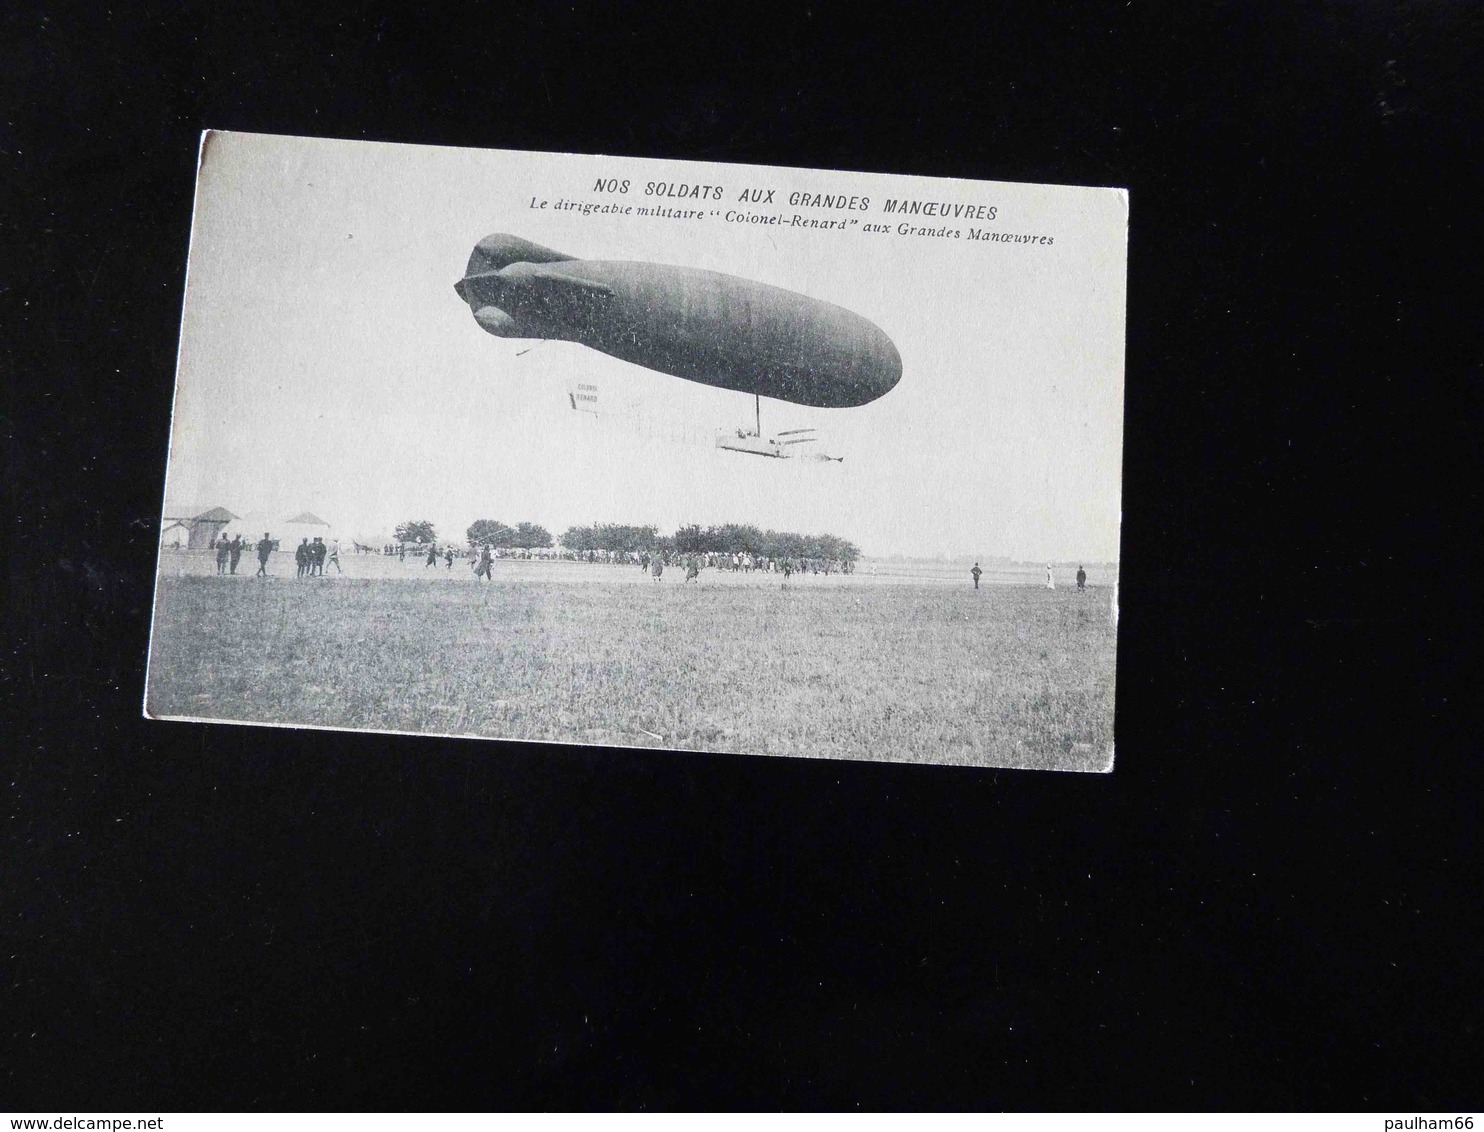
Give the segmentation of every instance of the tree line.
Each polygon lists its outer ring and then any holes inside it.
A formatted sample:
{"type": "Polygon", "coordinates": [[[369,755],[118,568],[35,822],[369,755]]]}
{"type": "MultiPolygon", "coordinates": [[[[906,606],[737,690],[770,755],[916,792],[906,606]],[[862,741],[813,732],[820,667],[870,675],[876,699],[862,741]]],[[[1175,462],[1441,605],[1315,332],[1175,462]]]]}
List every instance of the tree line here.
{"type": "Polygon", "coordinates": [[[541,525],[522,521],[513,527],[497,520],[482,519],[474,522],[466,531],[467,544],[472,547],[488,546],[495,549],[540,549],[553,547],[553,538],[549,531],[541,525]]]}
{"type": "MultiPolygon", "coordinates": [[[[672,535],[661,535],[656,525],[600,524],[570,527],[557,540],[540,524],[524,522],[511,526],[497,520],[479,519],[466,530],[466,542],[471,549],[487,545],[493,549],[547,549],[559,542],[564,549],[580,554],[598,550],[613,555],[644,554],[747,554],[759,559],[810,559],[855,564],[862,552],[848,539],[828,534],[811,535],[762,529],[754,525],[733,523],[703,527],[695,523],[680,528],[672,535]]],[[[396,529],[397,541],[427,544],[437,542],[435,526],[425,519],[401,523],[396,529]]]]}
{"type": "Polygon", "coordinates": [[[613,554],[651,554],[673,549],[673,543],[667,544],[667,538],[659,534],[657,526],[637,526],[621,524],[596,524],[589,526],[572,526],[561,537],[561,544],[565,549],[581,554],[593,551],[603,551],[613,554]]]}
{"type": "Polygon", "coordinates": [[[640,553],[716,554],[723,555],[745,554],[761,559],[812,559],[853,564],[861,555],[860,548],[847,539],[827,534],[810,535],[762,529],[750,524],[726,524],[703,527],[693,524],[682,527],[672,535],[659,535],[657,527],[613,524],[596,524],[588,527],[572,527],[560,538],[563,547],[579,552],[599,550],[617,554],[640,553]]]}

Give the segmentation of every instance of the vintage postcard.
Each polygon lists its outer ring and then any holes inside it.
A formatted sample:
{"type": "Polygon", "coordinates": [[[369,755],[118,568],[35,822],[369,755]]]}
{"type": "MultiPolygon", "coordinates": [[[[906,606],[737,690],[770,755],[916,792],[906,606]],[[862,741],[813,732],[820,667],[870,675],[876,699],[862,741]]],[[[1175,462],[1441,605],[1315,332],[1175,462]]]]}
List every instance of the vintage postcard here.
{"type": "Polygon", "coordinates": [[[214,132],[202,139],[178,364],[145,703],[148,717],[678,750],[1108,772],[1113,766],[1128,196],[1121,190],[583,155],[471,150],[214,132]]]}

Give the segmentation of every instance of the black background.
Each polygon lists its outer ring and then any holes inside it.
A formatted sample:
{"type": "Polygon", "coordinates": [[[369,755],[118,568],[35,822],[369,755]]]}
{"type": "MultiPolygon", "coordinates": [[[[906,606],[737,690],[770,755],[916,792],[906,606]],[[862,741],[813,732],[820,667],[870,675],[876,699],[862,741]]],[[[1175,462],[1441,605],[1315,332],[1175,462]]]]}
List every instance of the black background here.
{"type": "Polygon", "coordinates": [[[1479,731],[1460,651],[1477,615],[1466,537],[1477,528],[1481,18],[1469,4],[1134,4],[831,11],[809,8],[190,4],[22,7],[0,33],[6,488],[5,810],[0,882],[0,1103],[21,1109],[888,1107],[1449,1109],[1480,1101],[1479,731]],[[198,133],[205,127],[412,142],[710,159],[993,179],[1129,186],[1132,200],[1117,766],[1108,777],[606,751],[143,722],[139,709],[198,133]]]}

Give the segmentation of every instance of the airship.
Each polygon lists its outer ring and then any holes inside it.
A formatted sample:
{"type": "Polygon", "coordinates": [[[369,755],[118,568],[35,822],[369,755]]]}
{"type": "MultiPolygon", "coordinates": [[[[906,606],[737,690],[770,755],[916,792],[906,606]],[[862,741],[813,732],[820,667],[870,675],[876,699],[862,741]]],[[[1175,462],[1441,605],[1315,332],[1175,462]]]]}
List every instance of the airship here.
{"type": "Polygon", "coordinates": [[[703,384],[812,407],[845,408],[866,405],[888,393],[902,377],[902,360],[891,338],[871,321],[838,305],[778,287],[712,271],[637,261],[579,259],[507,234],[493,234],[478,242],[455,289],[482,328],[497,337],[570,341],[651,370],[703,384]]]}

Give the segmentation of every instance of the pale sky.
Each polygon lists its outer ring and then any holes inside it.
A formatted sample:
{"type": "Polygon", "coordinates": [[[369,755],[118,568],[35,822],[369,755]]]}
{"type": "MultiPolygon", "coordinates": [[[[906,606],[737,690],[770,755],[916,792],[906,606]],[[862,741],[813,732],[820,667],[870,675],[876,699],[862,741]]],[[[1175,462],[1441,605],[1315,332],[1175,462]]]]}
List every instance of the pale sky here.
{"type": "Polygon", "coordinates": [[[1115,562],[1119,538],[1127,204],[1122,191],[763,167],[214,134],[198,180],[166,495],[169,505],[289,516],[308,508],[327,520],[338,538],[388,536],[399,521],[426,517],[457,542],[475,518],[540,522],[557,536],[572,523],[755,523],[763,527],[847,536],[869,554],[943,554],[1115,562]],[[715,430],[752,424],[753,399],[646,370],[575,344],[498,339],[482,331],[453,289],[477,240],[506,231],[582,259],[640,260],[720,271],[801,292],[863,314],[894,339],[904,371],[894,391],[860,409],[814,409],[764,399],[763,431],[817,427],[821,448],[844,463],[772,460],[714,449],[715,430]],[[909,224],[1054,236],[1052,246],[895,235],[900,218],[880,212],[887,197],[995,205],[994,223],[912,216],[909,224]],[[791,215],[857,217],[862,223],[845,232],[638,217],[637,208],[656,205],[791,215]],[[724,199],[701,204],[643,196],[646,181],[723,185],[724,199]],[[868,213],[788,207],[794,190],[871,196],[868,213]],[[616,201],[636,209],[629,217],[531,209],[530,200],[616,201]],[[599,386],[604,419],[572,412],[567,391],[575,380],[599,386]],[[592,191],[599,176],[631,180],[629,194],[604,197],[592,191]],[[775,189],[774,205],[737,204],[748,187],[775,189]],[[889,223],[890,235],[864,233],[863,223],[889,223]]]}

